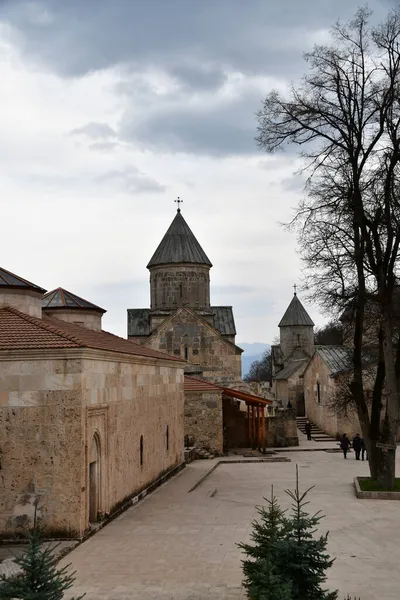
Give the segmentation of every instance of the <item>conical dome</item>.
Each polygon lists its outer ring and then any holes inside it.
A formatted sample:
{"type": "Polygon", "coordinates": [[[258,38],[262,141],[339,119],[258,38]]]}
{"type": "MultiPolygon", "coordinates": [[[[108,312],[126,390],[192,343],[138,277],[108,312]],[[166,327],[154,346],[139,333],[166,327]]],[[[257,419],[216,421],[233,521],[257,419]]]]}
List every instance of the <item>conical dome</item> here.
{"type": "Polygon", "coordinates": [[[292,326],[315,326],[312,320],[305,309],[295,293],[286,311],[279,324],[279,327],[292,326]]]}
{"type": "Polygon", "coordinates": [[[162,265],[185,263],[204,265],[212,268],[212,264],[200,245],[190,228],[183,217],[179,208],[174,219],[148,264],[147,268],[162,265]]]}

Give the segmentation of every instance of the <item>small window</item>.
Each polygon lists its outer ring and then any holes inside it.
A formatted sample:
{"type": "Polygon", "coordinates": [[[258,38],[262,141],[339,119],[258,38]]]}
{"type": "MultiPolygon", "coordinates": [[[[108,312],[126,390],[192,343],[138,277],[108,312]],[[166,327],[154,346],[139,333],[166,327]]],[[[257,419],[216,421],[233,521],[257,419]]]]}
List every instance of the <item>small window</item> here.
{"type": "Polygon", "coordinates": [[[297,334],[297,343],[300,347],[300,334],[297,334]]]}
{"type": "Polygon", "coordinates": [[[321,395],[320,384],[318,380],[317,383],[317,401],[319,405],[321,402],[321,395]]]}
{"type": "Polygon", "coordinates": [[[169,428],[167,424],[166,431],[166,449],[168,453],[169,447],[169,428]]]}
{"type": "Polygon", "coordinates": [[[185,360],[188,360],[188,348],[186,345],[184,349],[184,354],[185,360]]]}
{"type": "Polygon", "coordinates": [[[74,321],[74,324],[76,324],[80,326],[84,326],[84,322],[80,321],[74,321]]]}
{"type": "Polygon", "coordinates": [[[140,440],[140,466],[143,466],[143,435],[141,435],[140,440]]]}

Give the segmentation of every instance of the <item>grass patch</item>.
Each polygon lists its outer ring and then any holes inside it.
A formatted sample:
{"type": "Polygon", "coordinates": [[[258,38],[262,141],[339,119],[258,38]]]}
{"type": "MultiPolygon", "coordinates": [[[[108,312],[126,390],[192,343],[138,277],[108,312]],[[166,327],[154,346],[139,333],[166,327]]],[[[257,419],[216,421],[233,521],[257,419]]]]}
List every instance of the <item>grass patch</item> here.
{"type": "Polygon", "coordinates": [[[378,491],[389,491],[387,492],[393,491],[400,492],[400,478],[396,478],[395,483],[395,489],[389,489],[382,486],[377,480],[367,479],[360,479],[358,480],[361,491],[369,492],[378,491]]]}

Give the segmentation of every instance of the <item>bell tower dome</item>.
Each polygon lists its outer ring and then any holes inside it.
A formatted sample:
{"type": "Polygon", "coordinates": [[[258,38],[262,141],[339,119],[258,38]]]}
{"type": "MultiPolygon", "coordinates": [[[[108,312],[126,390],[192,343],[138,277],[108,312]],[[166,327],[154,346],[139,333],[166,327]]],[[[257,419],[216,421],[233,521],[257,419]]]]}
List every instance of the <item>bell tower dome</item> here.
{"type": "Polygon", "coordinates": [[[294,354],[295,350],[303,351],[306,355],[311,357],[314,351],[314,324],[304,307],[298,298],[296,290],[292,299],[279,324],[280,334],[280,345],[284,363],[294,354]]]}
{"type": "Polygon", "coordinates": [[[150,287],[151,311],[169,311],[185,306],[198,310],[210,310],[210,281],[209,272],[212,264],[200,245],[178,208],[177,213],[175,217],[147,266],[150,272],[150,287]]]}

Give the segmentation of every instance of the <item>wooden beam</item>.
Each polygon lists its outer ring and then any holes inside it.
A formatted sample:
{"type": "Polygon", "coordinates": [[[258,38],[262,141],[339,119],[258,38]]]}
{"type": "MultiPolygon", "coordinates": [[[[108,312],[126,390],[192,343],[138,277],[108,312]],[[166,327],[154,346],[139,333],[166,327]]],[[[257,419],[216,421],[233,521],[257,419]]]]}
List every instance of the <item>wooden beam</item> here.
{"type": "Polygon", "coordinates": [[[261,448],[260,447],[260,407],[261,406],[257,405],[257,449],[261,448]]]}
{"type": "Polygon", "coordinates": [[[262,445],[263,449],[265,449],[266,443],[266,431],[265,412],[265,408],[263,405],[262,410],[262,445]]]}
{"type": "Polygon", "coordinates": [[[250,404],[247,404],[247,408],[248,426],[248,443],[251,448],[251,409],[250,404]]]}
{"type": "Polygon", "coordinates": [[[256,407],[252,406],[252,449],[255,445],[256,432],[255,415],[255,408],[256,407]]]}

